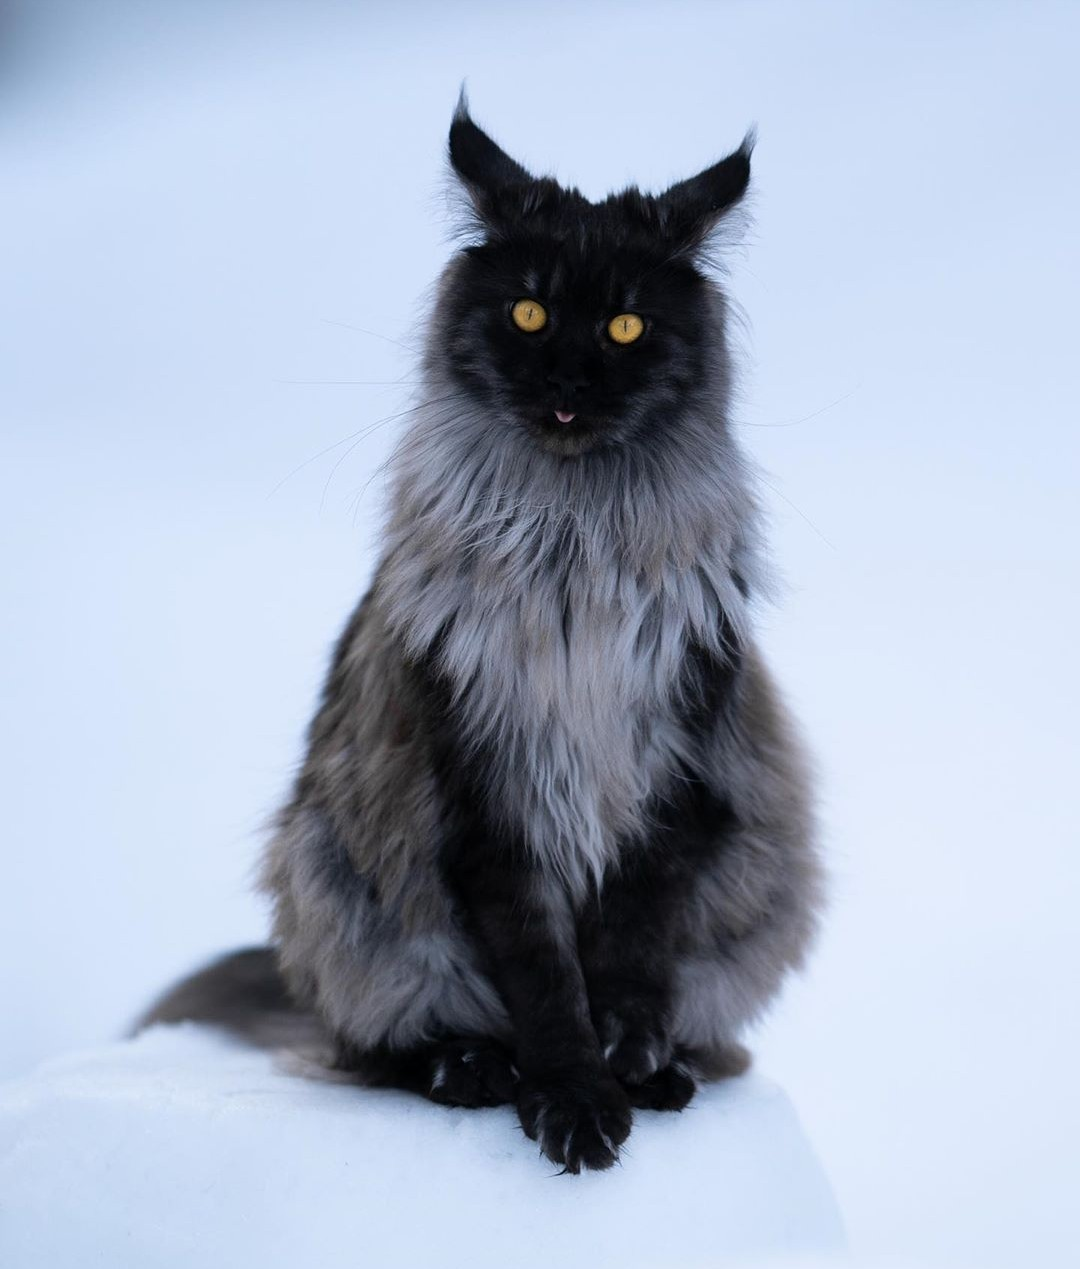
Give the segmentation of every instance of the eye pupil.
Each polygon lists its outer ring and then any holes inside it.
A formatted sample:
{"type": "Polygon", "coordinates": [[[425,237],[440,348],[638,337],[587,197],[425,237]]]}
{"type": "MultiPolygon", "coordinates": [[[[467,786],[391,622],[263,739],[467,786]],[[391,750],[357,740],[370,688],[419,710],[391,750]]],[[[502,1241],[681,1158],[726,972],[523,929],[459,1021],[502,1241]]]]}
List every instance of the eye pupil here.
{"type": "Polygon", "coordinates": [[[636,342],[645,331],[645,322],[638,314],[632,313],[617,314],[610,321],[607,329],[610,337],[616,344],[627,345],[636,342]]]}
{"type": "Polygon", "coordinates": [[[520,299],[513,304],[510,310],[511,319],[518,328],[527,332],[535,332],[543,329],[547,322],[547,313],[543,306],[537,302],[526,299],[520,299]]]}

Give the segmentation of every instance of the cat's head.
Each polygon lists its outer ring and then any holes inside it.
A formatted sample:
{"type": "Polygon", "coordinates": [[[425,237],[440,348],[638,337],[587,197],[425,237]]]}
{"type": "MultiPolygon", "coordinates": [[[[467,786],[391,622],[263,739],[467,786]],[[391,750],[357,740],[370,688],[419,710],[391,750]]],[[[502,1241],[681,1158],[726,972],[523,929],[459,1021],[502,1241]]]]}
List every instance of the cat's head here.
{"type": "Polygon", "coordinates": [[[702,263],[714,230],[745,193],[749,179],[752,137],[716,165],[654,197],[631,188],[595,203],[550,178],[537,178],[513,160],[471,119],[463,96],[449,131],[450,166],[468,197],[470,240],[447,272],[429,345],[429,360],[449,375],[454,388],[548,450],[566,455],[649,437],[689,403],[716,389],[725,364],[722,302],[702,263]]]}

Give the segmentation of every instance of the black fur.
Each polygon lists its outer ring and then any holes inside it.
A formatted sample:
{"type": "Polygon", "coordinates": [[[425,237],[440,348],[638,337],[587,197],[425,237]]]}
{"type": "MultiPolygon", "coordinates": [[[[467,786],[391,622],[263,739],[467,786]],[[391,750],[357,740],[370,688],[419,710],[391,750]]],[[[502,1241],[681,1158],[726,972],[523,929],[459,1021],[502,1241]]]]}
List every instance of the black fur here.
{"type": "MultiPolygon", "coordinates": [[[[440,670],[438,640],[428,656],[413,666],[431,726],[430,740],[435,769],[450,812],[441,851],[447,881],[509,1009],[515,1034],[516,1100],[526,1132],[540,1140],[545,1153],[570,1171],[611,1166],[631,1126],[630,1106],[680,1111],[694,1094],[694,1054],[675,1048],[669,1033],[679,919],[696,875],[737,825],[730,805],[716,796],[700,770],[688,765],[675,783],[675,796],[655,802],[650,836],[619,851],[619,863],[579,913],[544,884],[539,864],[525,842],[509,839],[489,806],[488,755],[482,747],[464,747],[453,692],[440,670]],[[560,926],[573,922],[578,956],[569,955],[560,926]]],[[[725,725],[727,703],[735,697],[740,655],[729,630],[730,658],[720,661],[696,647],[688,651],[684,675],[684,726],[704,747],[714,727],[725,725]]],[[[391,1053],[378,1055],[384,1080],[423,1091],[439,1061],[454,1066],[453,1045],[424,1046],[400,1055],[396,1077],[391,1053]]],[[[441,1083],[431,1096],[445,1100],[441,1083]]]]}
{"type": "MultiPolygon", "coordinates": [[[[731,382],[725,296],[703,267],[710,236],[747,190],[752,137],[726,159],[655,197],[631,188],[597,203],[525,170],[472,122],[462,99],[450,131],[449,158],[472,206],[471,237],[444,272],[426,343],[424,404],[399,448],[394,502],[378,574],[338,645],[293,799],[281,814],[265,867],[281,961],[299,1011],[322,1020],[339,1070],[461,1107],[515,1103],[523,1129],[565,1171],[610,1168],[630,1130],[633,1109],[682,1110],[700,1079],[739,1073],[749,1060],[736,1038],[801,959],[813,931],[819,886],[805,764],[751,637],[748,601],[758,578],[755,505],[727,420],[731,382]],[[645,330],[633,344],[619,345],[607,328],[618,313],[639,315],[645,330]],[[519,298],[544,306],[547,324],[526,333],[511,318],[519,298]]],[[[218,967],[167,998],[154,1017],[220,1017],[218,967]]],[[[274,960],[257,965],[278,984],[270,1005],[288,1011],[274,960]]]]}
{"type": "Polygon", "coordinates": [[[466,248],[454,289],[446,297],[445,327],[451,370],[463,390],[507,411],[507,417],[555,444],[610,444],[643,437],[708,389],[707,361],[715,352],[707,312],[712,291],[699,266],[701,246],[721,218],[742,198],[749,180],[752,136],[728,158],[657,197],[631,188],[596,204],[548,179],[536,179],[509,157],[471,121],[462,101],[450,133],[450,162],[473,195],[478,218],[477,242],[466,248]],[[534,278],[533,292],[548,308],[548,322],[541,331],[523,333],[510,319],[511,304],[522,297],[522,277],[534,278]],[[606,332],[610,319],[628,310],[645,318],[646,331],[633,345],[619,345],[606,332]],[[571,424],[556,422],[555,409],[578,415],[571,424]]]}

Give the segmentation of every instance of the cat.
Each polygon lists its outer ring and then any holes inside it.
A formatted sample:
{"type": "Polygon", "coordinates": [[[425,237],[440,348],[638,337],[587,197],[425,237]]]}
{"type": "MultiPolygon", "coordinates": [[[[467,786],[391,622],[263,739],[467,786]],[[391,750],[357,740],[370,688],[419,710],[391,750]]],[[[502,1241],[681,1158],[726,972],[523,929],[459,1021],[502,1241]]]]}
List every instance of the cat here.
{"type": "Polygon", "coordinates": [[[514,161],[473,121],[463,93],[448,135],[451,172],[465,200],[464,240],[443,273],[428,319],[420,401],[394,454],[390,512],[375,577],[337,645],[293,796],[276,821],[261,880],[274,905],[273,946],[231,955],[172,990],[143,1023],[202,1017],[272,1045],[303,1034],[327,1039],[329,1065],[364,1083],[406,1088],[451,1106],[515,1105],[524,1131],[565,1172],[611,1167],[630,1131],[633,1108],[682,1110],[701,1080],[740,1074],[750,1059],[739,1038],[803,959],[816,928],[822,891],[808,763],[753,640],[750,606],[763,585],[758,515],[747,464],[732,434],[729,304],[709,262],[716,236],[742,201],[749,182],[753,134],[723,160],[655,197],[631,188],[595,203],[514,161]]]}

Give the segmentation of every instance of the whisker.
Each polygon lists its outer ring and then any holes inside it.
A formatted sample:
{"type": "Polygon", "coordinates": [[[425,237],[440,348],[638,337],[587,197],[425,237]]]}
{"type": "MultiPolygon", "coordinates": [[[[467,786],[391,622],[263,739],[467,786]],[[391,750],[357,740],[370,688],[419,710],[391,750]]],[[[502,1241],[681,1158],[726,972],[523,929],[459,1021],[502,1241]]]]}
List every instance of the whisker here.
{"type": "Polygon", "coordinates": [[[379,475],[385,472],[395,455],[391,453],[384,461],[377,466],[353,499],[353,522],[355,526],[362,502],[372,481],[379,475]]]}
{"type": "Polygon", "coordinates": [[[354,439],[361,440],[368,431],[373,431],[380,426],[412,412],[426,405],[439,403],[453,398],[449,396],[421,402],[417,405],[397,413],[385,416],[371,424],[367,424],[363,427],[319,451],[296,467],[278,482],[268,494],[267,499],[278,491],[291,477],[308,466],[319,458],[354,439]]]}
{"type": "MultiPolygon", "coordinates": [[[[387,416],[350,434],[319,451],[293,469],[276,484],[267,495],[268,500],[293,476],[325,455],[356,438],[361,441],[368,427],[374,428],[410,412],[407,410],[400,413],[387,416]]],[[[420,407],[411,407],[415,409],[420,407]]]]}
{"type": "Polygon", "coordinates": [[[414,386],[421,381],[400,379],[377,381],[331,380],[282,379],[275,378],[272,382],[289,385],[322,386],[414,386]]]}
{"type": "Polygon", "coordinates": [[[753,423],[743,420],[738,426],[762,428],[789,428],[810,421],[850,399],[858,389],[858,385],[853,389],[817,410],[803,417],[785,422],[771,423],[753,423]]]}
{"type": "Polygon", "coordinates": [[[760,480],[778,497],[796,512],[820,539],[824,543],[833,551],[839,550],[818,528],[810,518],[790,499],[783,493],[770,481],[758,475],[760,480]]]}
{"type": "Polygon", "coordinates": [[[323,318],[319,320],[324,324],[336,326],[377,338],[412,353],[416,350],[403,342],[366,328],[362,328],[339,320],[323,318]]]}
{"type": "Polygon", "coordinates": [[[353,434],[354,440],[333,465],[325,483],[319,503],[320,511],[324,508],[327,495],[334,476],[344,462],[365,438],[379,428],[393,421],[414,413],[421,409],[444,403],[462,397],[463,393],[452,393],[440,398],[425,399],[414,406],[392,415],[386,416],[358,433],[353,434]]]}

